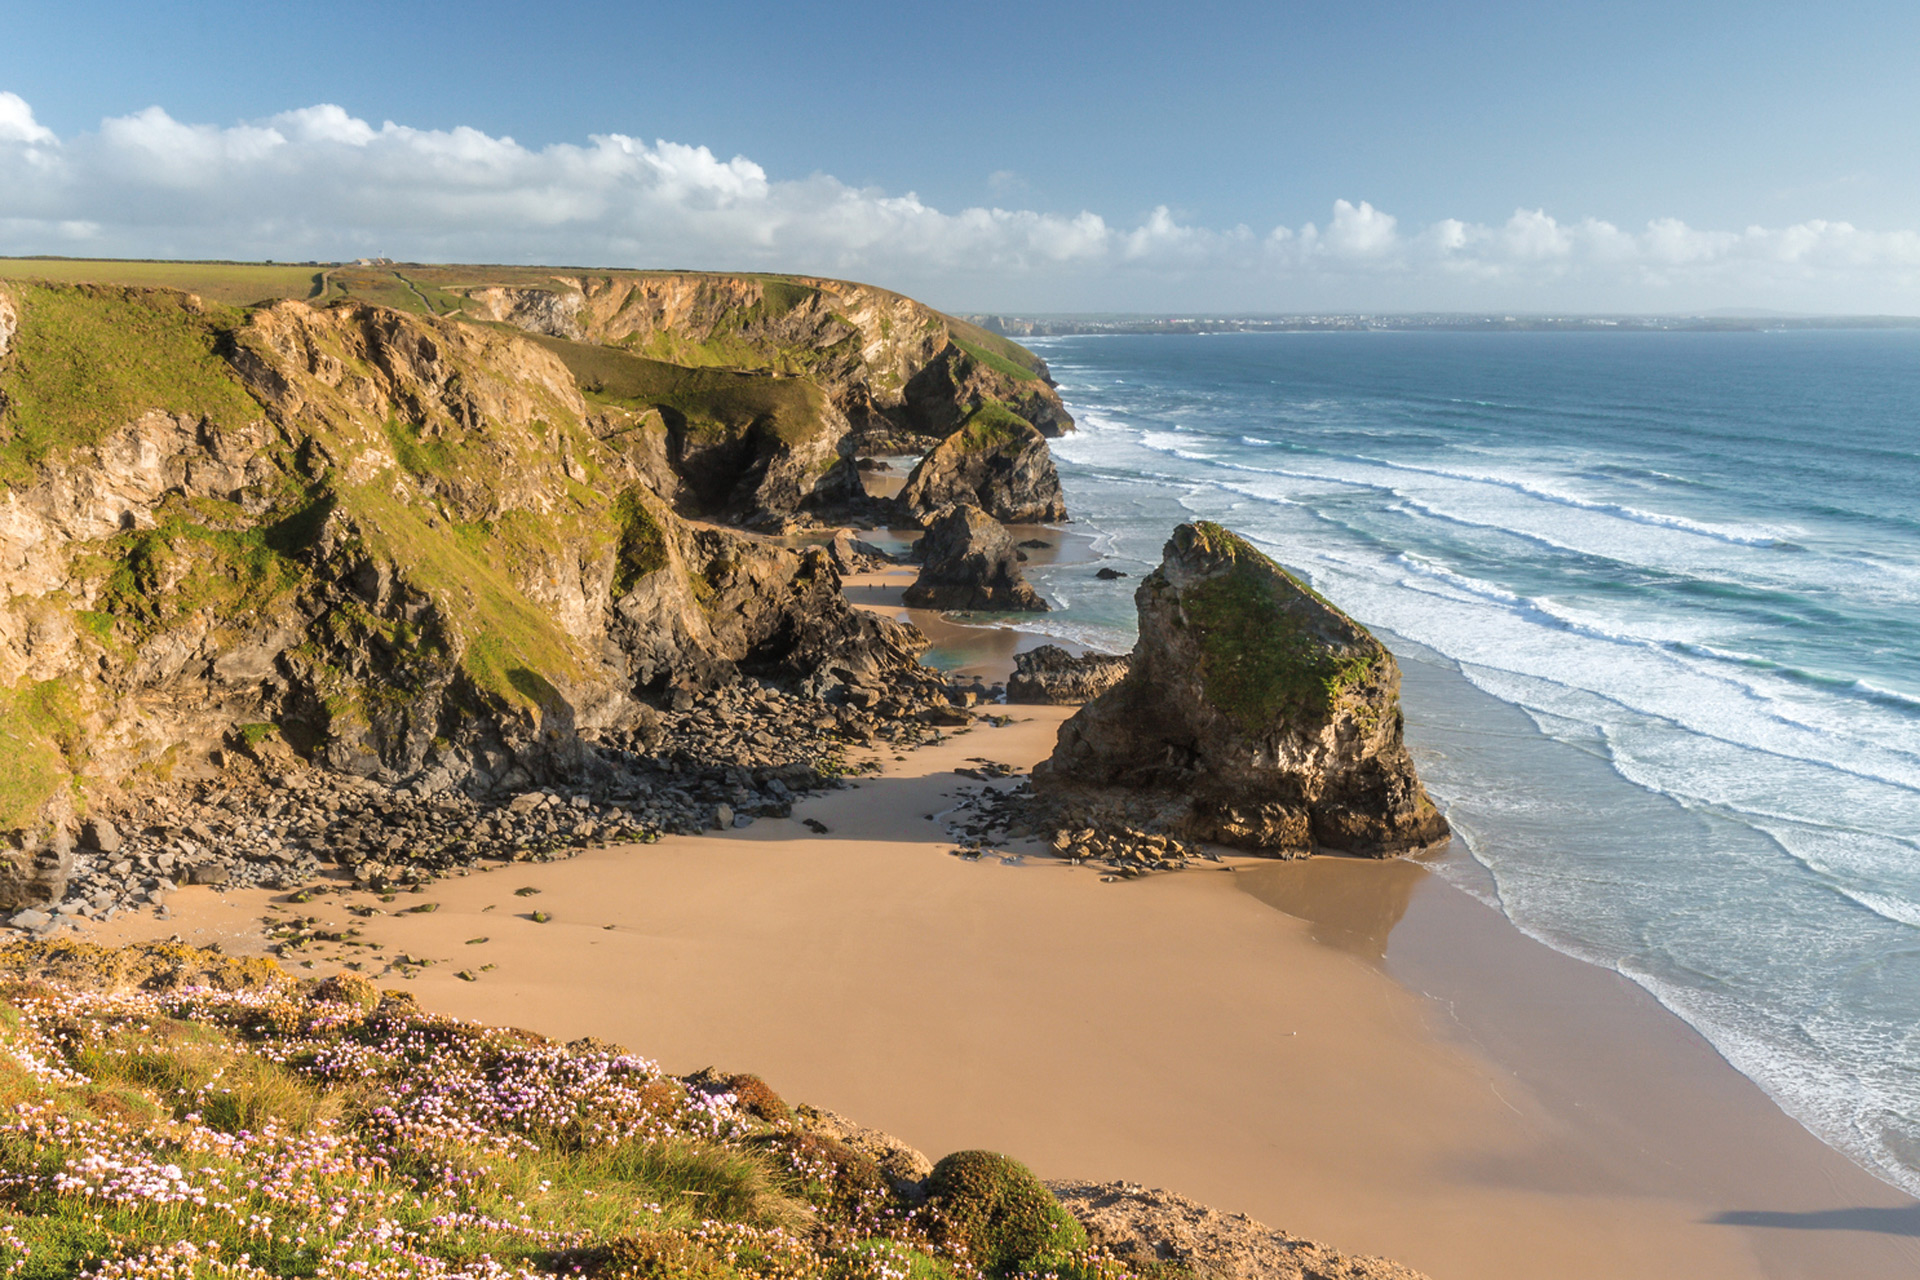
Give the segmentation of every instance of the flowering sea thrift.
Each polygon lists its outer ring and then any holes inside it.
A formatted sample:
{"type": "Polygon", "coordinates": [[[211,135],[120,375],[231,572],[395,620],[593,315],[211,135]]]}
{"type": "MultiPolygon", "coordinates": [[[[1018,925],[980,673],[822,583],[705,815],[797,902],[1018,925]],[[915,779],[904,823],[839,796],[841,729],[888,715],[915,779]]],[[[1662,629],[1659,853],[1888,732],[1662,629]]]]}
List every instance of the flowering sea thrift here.
{"type": "MultiPolygon", "coordinates": [[[[280,1275],[335,1280],[513,1280],[520,1277],[926,1280],[977,1275],[927,1212],[902,1205],[866,1159],[833,1141],[748,1115],[729,1092],[668,1077],[653,1061],[607,1048],[570,1049],[537,1037],[423,1013],[410,1000],[349,977],[297,986],[281,975],[234,991],[201,986],[105,993],[39,980],[0,987],[0,1276],[85,1276],[100,1280],[247,1280],[280,1275]]],[[[1079,1254],[1049,1260],[1049,1269],[1086,1280],[1123,1275],[1113,1263],[1079,1254]]],[[[19,956],[0,949],[0,962],[19,973],[19,956]]]]}

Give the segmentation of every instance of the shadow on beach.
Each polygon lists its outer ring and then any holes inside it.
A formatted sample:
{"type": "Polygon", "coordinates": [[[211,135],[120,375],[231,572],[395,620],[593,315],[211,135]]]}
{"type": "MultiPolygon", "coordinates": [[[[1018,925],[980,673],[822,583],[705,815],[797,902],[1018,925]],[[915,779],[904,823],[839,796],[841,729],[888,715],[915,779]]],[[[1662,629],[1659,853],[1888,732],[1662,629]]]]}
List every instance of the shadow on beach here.
{"type": "Polygon", "coordinates": [[[1802,1230],[1824,1230],[1857,1231],[1920,1238],[1920,1202],[1900,1207],[1866,1207],[1798,1212],[1762,1211],[1727,1211],[1707,1220],[1712,1224],[1802,1230]]]}

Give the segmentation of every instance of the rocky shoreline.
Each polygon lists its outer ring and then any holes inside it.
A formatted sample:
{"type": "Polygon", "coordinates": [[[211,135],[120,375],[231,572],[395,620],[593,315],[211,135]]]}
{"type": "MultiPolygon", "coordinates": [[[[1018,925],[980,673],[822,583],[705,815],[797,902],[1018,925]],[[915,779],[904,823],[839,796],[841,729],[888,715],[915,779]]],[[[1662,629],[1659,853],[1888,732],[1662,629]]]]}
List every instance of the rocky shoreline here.
{"type": "Polygon", "coordinates": [[[65,893],[58,903],[13,912],[6,924],[38,935],[150,906],[165,916],[167,896],[186,884],[299,892],[317,885],[332,867],[356,886],[386,892],[415,888],[483,862],[543,862],[598,848],[788,817],[801,796],[841,786],[874,763],[848,760],[861,749],[910,749],[990,714],[994,690],[973,681],[951,682],[929,670],[914,679],[848,686],[838,704],[798,695],[768,683],[742,681],[654,714],[635,729],[596,735],[579,775],[568,784],[473,797],[442,771],[399,786],[307,766],[290,752],[231,753],[217,778],[151,791],[136,804],[84,823],[65,893]]]}

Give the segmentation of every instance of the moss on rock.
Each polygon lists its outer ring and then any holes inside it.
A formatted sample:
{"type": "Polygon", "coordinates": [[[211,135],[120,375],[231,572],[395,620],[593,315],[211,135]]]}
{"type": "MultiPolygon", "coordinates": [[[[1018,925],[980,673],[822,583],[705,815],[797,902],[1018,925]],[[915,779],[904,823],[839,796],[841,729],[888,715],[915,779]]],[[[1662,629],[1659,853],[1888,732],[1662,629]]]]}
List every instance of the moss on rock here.
{"type": "Polygon", "coordinates": [[[1232,532],[1214,523],[1195,523],[1195,549],[1230,563],[1228,572],[1189,587],[1181,599],[1186,616],[1202,630],[1203,677],[1208,700],[1253,734],[1280,717],[1326,718],[1343,693],[1365,682],[1385,651],[1376,643],[1355,648],[1351,642],[1333,644],[1288,604],[1303,595],[1318,600],[1312,590],[1232,532]]]}
{"type": "Polygon", "coordinates": [[[970,1260],[984,1271],[1002,1274],[1022,1269],[1045,1258],[1088,1247],[1086,1232],[1027,1167],[1012,1158],[993,1152],[974,1150],[951,1154],[936,1164],[928,1183],[929,1201],[954,1244],[963,1245],[970,1260]]]}

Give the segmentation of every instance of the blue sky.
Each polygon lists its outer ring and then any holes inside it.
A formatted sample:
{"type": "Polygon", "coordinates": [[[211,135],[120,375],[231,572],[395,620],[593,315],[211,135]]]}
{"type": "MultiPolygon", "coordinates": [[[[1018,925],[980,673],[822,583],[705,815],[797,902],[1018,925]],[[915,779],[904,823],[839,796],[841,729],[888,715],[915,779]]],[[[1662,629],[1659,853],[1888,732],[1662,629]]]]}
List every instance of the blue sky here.
{"type": "Polygon", "coordinates": [[[297,257],[386,252],[399,256],[787,268],[871,277],[957,307],[1041,309],[1788,309],[1920,312],[1920,5],[1621,3],[1572,11],[1539,3],[770,5],[718,0],[702,4],[35,4],[12,5],[1,30],[0,250],[297,257]],[[629,138],[620,172],[600,138],[629,138]]]}

